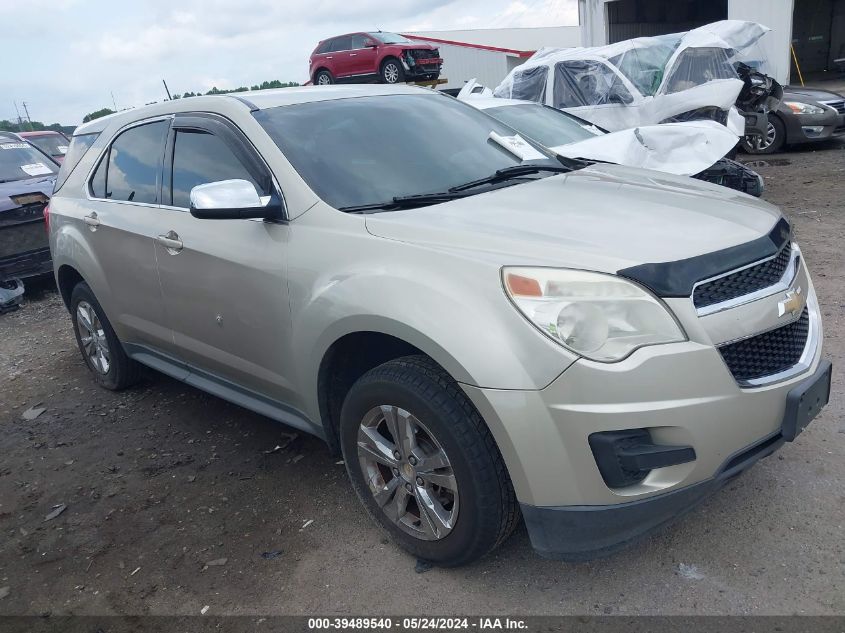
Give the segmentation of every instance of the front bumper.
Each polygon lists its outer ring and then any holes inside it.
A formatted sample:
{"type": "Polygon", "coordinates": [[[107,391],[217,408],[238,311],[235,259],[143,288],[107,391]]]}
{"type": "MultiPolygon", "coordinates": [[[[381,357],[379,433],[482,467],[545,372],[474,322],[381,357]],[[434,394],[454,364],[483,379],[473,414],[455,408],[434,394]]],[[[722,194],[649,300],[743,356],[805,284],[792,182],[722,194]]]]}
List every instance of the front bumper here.
{"type": "Polygon", "coordinates": [[[643,348],[618,363],[600,363],[580,358],[544,389],[533,391],[487,389],[464,385],[464,389],[489,425],[505,460],[535,548],[543,555],[582,559],[610,551],[685,512],[740,471],[780,447],[789,394],[828,365],[821,357],[823,336],[815,294],[802,266],[793,282],[802,284],[815,320],[815,330],[808,337],[801,365],[768,383],[739,386],[716,346],[725,342],[730,333],[746,327],[750,333],[767,330],[767,323],[758,320],[775,310],[780,292],[713,315],[697,316],[689,298],[666,300],[687,330],[689,341],[643,348]],[[693,447],[695,460],[653,469],[639,482],[614,489],[605,482],[589,442],[591,433],[645,429],[656,445],[693,447]]]}
{"type": "MultiPolygon", "coordinates": [[[[781,430],[738,452],[726,459],[712,478],[662,494],[627,503],[597,506],[540,507],[521,503],[521,509],[534,549],[544,557],[566,560],[583,560],[613,553],[655,529],[671,522],[695,508],[702,501],[761,459],[770,455],[782,446],[784,442],[793,439],[793,420],[784,418],[781,430]]],[[[831,366],[828,361],[822,361],[813,375],[791,390],[796,395],[808,385],[826,380],[829,388],[831,366]]]]}
{"type": "Polygon", "coordinates": [[[50,248],[48,247],[26,252],[0,259],[0,281],[13,278],[19,278],[23,279],[52,274],[53,270],[50,248]]]}
{"type": "Polygon", "coordinates": [[[787,142],[796,144],[823,141],[845,135],[845,116],[837,113],[831,109],[822,114],[815,115],[795,114],[789,114],[781,118],[786,122],[787,133],[787,142]]]}

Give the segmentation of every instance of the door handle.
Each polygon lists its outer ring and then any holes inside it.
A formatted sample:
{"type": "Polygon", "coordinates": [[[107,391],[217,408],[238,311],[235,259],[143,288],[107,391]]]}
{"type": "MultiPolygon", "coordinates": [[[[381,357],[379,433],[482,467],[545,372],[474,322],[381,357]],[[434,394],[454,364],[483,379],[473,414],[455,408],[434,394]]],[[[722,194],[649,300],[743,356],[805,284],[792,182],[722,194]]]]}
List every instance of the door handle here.
{"type": "Polygon", "coordinates": [[[350,53],[349,55],[350,57],[355,56],[357,56],[357,54],[355,53],[350,53]]]}
{"type": "Polygon", "coordinates": [[[101,223],[96,212],[93,212],[88,215],[83,216],[83,220],[93,233],[101,223]]]}
{"type": "Polygon", "coordinates": [[[326,59],[333,59],[333,56],[327,56],[326,59]]]}
{"type": "Polygon", "coordinates": [[[166,248],[170,254],[174,255],[180,252],[183,248],[183,243],[177,234],[171,230],[165,235],[160,235],[155,239],[166,248]]]}

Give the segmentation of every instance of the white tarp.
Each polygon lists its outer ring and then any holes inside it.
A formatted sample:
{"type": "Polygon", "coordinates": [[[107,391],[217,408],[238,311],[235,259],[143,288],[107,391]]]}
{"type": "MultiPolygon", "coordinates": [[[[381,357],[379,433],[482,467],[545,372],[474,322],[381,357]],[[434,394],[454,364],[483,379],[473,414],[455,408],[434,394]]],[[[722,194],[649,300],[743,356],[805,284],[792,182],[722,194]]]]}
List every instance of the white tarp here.
{"type": "MultiPolygon", "coordinates": [[[[555,113],[554,125],[560,125],[562,131],[574,127],[580,132],[576,135],[569,132],[562,134],[578,140],[548,148],[562,156],[601,161],[688,176],[700,173],[725,156],[739,142],[739,136],[728,128],[714,121],[697,121],[640,126],[620,131],[608,133],[564,113],[555,113]]],[[[529,122],[524,120],[526,129],[520,129],[517,119],[504,116],[511,108],[517,108],[536,122],[538,117],[548,126],[550,119],[542,113],[548,110],[532,102],[494,97],[476,79],[471,79],[458,95],[459,99],[513,127],[518,134],[531,137],[529,122]]],[[[543,144],[543,140],[535,135],[534,141],[543,144]]]]}
{"type": "Polygon", "coordinates": [[[721,124],[711,121],[689,122],[644,126],[602,135],[550,149],[561,155],[572,158],[584,158],[655,170],[678,175],[691,176],[707,169],[728,153],[737,143],[738,137],[721,124]]]}
{"type": "MultiPolygon", "coordinates": [[[[737,61],[748,61],[764,71],[765,57],[758,54],[756,44],[769,28],[752,22],[724,20],[683,33],[629,40],[601,47],[562,49],[542,48],[523,64],[512,70],[494,92],[497,97],[532,100],[570,112],[611,130],[621,130],[643,125],[651,125],[694,110],[711,107],[728,112],[744,86],[733,65],[737,61]]],[[[731,122],[736,127],[738,120],[734,114],[731,122]]]]}

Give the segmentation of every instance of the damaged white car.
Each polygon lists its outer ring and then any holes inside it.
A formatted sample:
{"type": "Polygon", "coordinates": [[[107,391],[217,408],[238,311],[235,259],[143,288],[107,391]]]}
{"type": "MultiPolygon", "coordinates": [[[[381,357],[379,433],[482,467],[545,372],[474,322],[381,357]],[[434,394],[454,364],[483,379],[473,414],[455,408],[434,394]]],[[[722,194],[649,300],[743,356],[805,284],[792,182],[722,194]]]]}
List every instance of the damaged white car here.
{"type": "Polygon", "coordinates": [[[713,121],[699,121],[642,126],[611,133],[585,120],[551,107],[528,101],[500,98],[474,93],[478,84],[472,79],[459,94],[458,98],[514,129],[520,135],[548,148],[557,154],[568,158],[611,163],[654,170],[677,175],[690,176],[759,197],[763,190],[763,179],[754,171],[742,164],[724,157],[737,145],[738,137],[724,126],[713,121]]]}
{"type": "Polygon", "coordinates": [[[738,136],[765,133],[766,113],[777,105],[782,94],[781,86],[765,74],[765,56],[758,51],[757,42],[771,29],[752,22],[725,20],[682,33],[628,40],[601,47],[564,49],[543,47],[522,65],[514,69],[493,92],[497,97],[530,100],[564,110],[612,131],[667,122],[712,119],[726,126],[738,136]]]}

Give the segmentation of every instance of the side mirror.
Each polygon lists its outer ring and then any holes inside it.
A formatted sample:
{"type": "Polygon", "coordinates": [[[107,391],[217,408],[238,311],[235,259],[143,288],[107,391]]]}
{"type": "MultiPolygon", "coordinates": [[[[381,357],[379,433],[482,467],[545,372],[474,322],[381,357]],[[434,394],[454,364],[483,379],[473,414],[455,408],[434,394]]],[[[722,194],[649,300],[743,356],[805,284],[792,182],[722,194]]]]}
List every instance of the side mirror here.
{"type": "Polygon", "coordinates": [[[241,179],[233,179],[198,185],[192,188],[190,196],[191,207],[190,212],[192,216],[201,219],[248,219],[252,218],[281,220],[283,216],[283,208],[281,202],[275,194],[262,199],[252,183],[241,179]]]}
{"type": "Polygon", "coordinates": [[[378,47],[378,43],[374,40],[370,39],[366,39],[364,43],[364,47],[367,48],[376,48],[378,47]]]}

